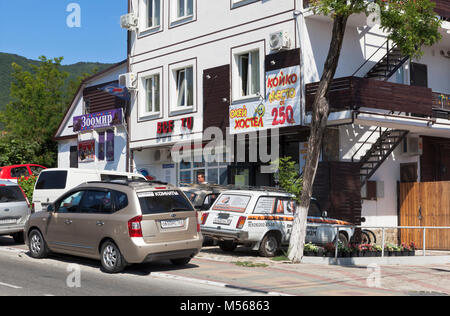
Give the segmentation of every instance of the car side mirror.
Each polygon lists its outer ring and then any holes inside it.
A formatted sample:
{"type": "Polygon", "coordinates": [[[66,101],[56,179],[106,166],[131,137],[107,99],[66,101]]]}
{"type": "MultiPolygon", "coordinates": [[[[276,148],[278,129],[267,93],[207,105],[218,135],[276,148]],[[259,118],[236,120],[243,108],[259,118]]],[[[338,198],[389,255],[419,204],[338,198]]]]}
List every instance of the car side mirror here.
{"type": "Polygon", "coordinates": [[[322,217],[328,217],[327,211],[323,211],[322,213],[322,217]]]}
{"type": "Polygon", "coordinates": [[[47,207],[47,212],[51,213],[55,211],[55,208],[53,204],[49,204],[47,207]]]}

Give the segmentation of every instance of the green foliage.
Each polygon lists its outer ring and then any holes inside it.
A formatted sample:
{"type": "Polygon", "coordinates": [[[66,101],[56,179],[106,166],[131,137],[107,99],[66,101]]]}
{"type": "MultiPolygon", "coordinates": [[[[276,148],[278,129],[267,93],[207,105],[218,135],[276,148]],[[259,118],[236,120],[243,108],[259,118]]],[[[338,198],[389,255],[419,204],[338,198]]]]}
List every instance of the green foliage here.
{"type": "MultiPolygon", "coordinates": [[[[429,0],[374,0],[380,9],[380,26],[382,30],[388,34],[388,38],[396,44],[406,56],[413,58],[421,57],[423,53],[421,49],[423,45],[431,46],[439,41],[441,37],[439,30],[441,22],[434,11],[435,4],[429,0]]],[[[369,6],[371,2],[363,0],[313,0],[311,4],[312,10],[317,14],[322,14],[334,18],[337,16],[349,16],[353,14],[364,13],[369,16],[371,12],[369,6]]]]}
{"type": "Polygon", "coordinates": [[[0,114],[0,123],[5,130],[0,137],[0,165],[4,165],[28,163],[34,163],[49,167],[56,166],[57,150],[57,143],[52,139],[65,113],[66,109],[83,79],[92,74],[84,72],[75,80],[69,81],[69,74],[63,70],[62,57],[51,59],[41,56],[38,61],[22,66],[16,63],[12,64],[13,71],[11,75],[12,79],[10,93],[10,102],[0,114]]]}
{"type": "Polygon", "coordinates": [[[278,169],[278,178],[280,187],[284,189],[285,191],[294,195],[296,200],[299,201],[302,189],[302,185],[303,181],[298,172],[295,161],[292,161],[292,157],[282,157],[274,163],[278,169]]]}
{"type": "MultiPolygon", "coordinates": [[[[13,54],[3,53],[0,52],[0,110],[4,110],[6,106],[11,100],[10,93],[10,89],[13,79],[11,75],[13,72],[12,64],[14,63],[22,67],[26,71],[32,71],[31,65],[38,66],[42,61],[28,59],[24,57],[13,54]]],[[[64,88],[70,91],[74,91],[68,93],[66,105],[70,102],[78,87],[80,80],[78,79],[85,77],[85,74],[93,74],[104,69],[111,66],[111,64],[81,62],[69,65],[61,65],[61,70],[67,72],[69,75],[65,83],[64,88]]]]}
{"type": "Polygon", "coordinates": [[[31,203],[33,195],[35,184],[37,180],[37,177],[33,175],[33,176],[28,177],[28,179],[26,179],[23,175],[22,177],[18,179],[18,183],[24,192],[27,197],[29,202],[31,203]]]}

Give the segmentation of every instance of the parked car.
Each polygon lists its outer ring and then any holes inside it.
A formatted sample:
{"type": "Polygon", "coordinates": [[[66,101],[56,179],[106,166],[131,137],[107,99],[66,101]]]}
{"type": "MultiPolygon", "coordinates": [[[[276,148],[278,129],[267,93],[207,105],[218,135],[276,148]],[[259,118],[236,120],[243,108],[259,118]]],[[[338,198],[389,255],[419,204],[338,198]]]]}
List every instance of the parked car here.
{"type": "MultiPolygon", "coordinates": [[[[295,209],[296,205],[292,195],[281,191],[253,189],[255,190],[233,190],[222,192],[219,197],[209,211],[204,213],[201,219],[201,229],[204,236],[218,240],[220,248],[225,251],[232,251],[240,244],[252,247],[253,250],[258,250],[261,256],[273,257],[283,245],[288,245],[291,233],[295,209]]],[[[306,237],[306,242],[311,242],[317,244],[325,244],[339,238],[340,242],[347,244],[355,230],[353,225],[347,222],[329,218],[321,211],[318,203],[313,198],[308,214],[308,221],[306,237]],[[344,225],[337,236],[336,225],[344,225]]]]}
{"type": "Polygon", "coordinates": [[[46,169],[41,172],[36,182],[33,194],[32,205],[35,212],[45,211],[47,206],[54,201],[60,196],[69,190],[83,183],[90,181],[122,180],[131,179],[141,179],[145,180],[145,177],[140,174],[135,173],[115,172],[117,171],[83,169],[71,168],[66,169],[58,168],[49,168],[51,169],[46,169]]]}
{"type": "Polygon", "coordinates": [[[18,178],[22,177],[23,176],[27,178],[32,175],[38,176],[42,170],[46,169],[46,168],[40,165],[34,164],[23,164],[21,165],[16,165],[6,166],[0,167],[0,179],[3,179],[15,182],[17,182],[18,178]]]}
{"type": "Polygon", "coordinates": [[[28,201],[22,189],[15,182],[0,180],[0,235],[11,235],[16,243],[24,243],[24,230],[25,224],[30,214],[30,211],[28,201]]]}
{"type": "Polygon", "coordinates": [[[44,258],[51,251],[101,260],[101,264],[105,272],[114,273],[122,271],[127,264],[148,262],[168,259],[175,265],[186,265],[201,249],[203,238],[201,234],[196,212],[183,193],[175,187],[145,181],[115,181],[107,182],[90,182],[79,186],[67,192],[47,207],[47,212],[40,212],[32,214],[26,226],[26,239],[32,258],[44,258]]]}
{"type": "Polygon", "coordinates": [[[218,197],[222,191],[228,190],[226,186],[217,185],[213,184],[183,184],[180,188],[185,194],[194,206],[196,210],[200,213],[204,211],[209,210],[212,205],[218,197]]]}

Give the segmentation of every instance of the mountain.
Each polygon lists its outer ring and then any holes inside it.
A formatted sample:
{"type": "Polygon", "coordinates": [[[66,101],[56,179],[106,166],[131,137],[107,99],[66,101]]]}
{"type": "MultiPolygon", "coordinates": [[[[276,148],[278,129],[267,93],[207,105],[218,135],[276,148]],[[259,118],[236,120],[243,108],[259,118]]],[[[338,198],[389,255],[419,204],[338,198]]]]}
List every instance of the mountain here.
{"type": "MultiPolygon", "coordinates": [[[[0,53],[0,110],[3,110],[10,100],[10,87],[12,79],[11,74],[13,70],[11,65],[13,62],[21,66],[26,70],[31,70],[29,66],[31,64],[38,65],[41,61],[28,59],[19,55],[4,53],[0,53]]],[[[61,66],[61,70],[70,73],[67,82],[74,80],[85,73],[92,73],[96,68],[100,71],[112,65],[112,64],[85,62],[81,62],[74,64],[61,66]]]]}

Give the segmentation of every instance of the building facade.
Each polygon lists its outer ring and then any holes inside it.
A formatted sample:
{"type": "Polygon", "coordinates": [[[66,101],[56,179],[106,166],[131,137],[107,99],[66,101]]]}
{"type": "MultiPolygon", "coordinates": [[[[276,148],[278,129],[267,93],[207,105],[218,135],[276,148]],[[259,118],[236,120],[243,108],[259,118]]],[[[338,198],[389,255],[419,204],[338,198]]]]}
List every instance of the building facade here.
{"type": "Polygon", "coordinates": [[[127,101],[105,91],[106,87],[117,84],[119,75],[127,72],[127,64],[126,60],[108,68],[101,72],[84,80],[79,87],[54,137],[58,144],[58,168],[73,168],[107,170],[126,172],[127,168],[127,134],[125,119],[127,101]]]}
{"type": "MultiPolygon", "coordinates": [[[[309,9],[308,1],[296,0],[167,0],[129,0],[129,12],[137,16],[137,27],[129,32],[127,72],[135,75],[135,88],[131,92],[129,124],[130,171],[139,171],[154,178],[176,184],[196,182],[198,174],[204,174],[208,183],[252,185],[275,185],[276,177],[265,170],[274,156],[291,156],[303,168],[312,102],[328,51],[332,27],[331,19],[315,14],[309,9]],[[209,152],[208,144],[216,138],[222,140],[209,152]]],[[[450,8],[447,1],[436,0],[436,14],[442,17],[442,40],[432,47],[424,48],[424,56],[418,61],[402,55],[378,26],[369,27],[365,14],[351,16],[349,20],[339,65],[329,97],[332,110],[322,152],[314,193],[332,216],[358,222],[365,216],[367,225],[398,225],[398,183],[414,181],[449,181],[450,107],[450,55],[450,8]]]]}

